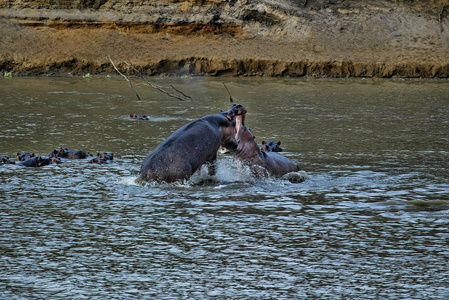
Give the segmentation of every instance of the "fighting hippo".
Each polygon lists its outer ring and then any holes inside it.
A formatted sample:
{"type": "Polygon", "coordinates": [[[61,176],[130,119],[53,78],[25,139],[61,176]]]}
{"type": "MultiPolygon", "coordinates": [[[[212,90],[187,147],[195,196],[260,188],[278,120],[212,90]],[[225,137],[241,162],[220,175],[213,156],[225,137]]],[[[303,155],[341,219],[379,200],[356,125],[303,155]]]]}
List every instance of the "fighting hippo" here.
{"type": "Polygon", "coordinates": [[[205,163],[210,163],[209,173],[215,173],[215,163],[217,156],[217,151],[221,145],[229,149],[236,149],[237,145],[235,138],[235,119],[234,110],[230,110],[226,112],[222,111],[219,114],[206,116],[185,125],[176,131],[169,137],[148,154],[143,163],[140,173],[140,181],[172,182],[187,180],[205,163]]]}
{"type": "Polygon", "coordinates": [[[281,143],[280,141],[276,142],[272,141],[267,141],[269,142],[262,141],[262,146],[263,144],[262,150],[266,152],[281,152],[283,151],[281,147],[280,148],[281,143]]]}
{"type": "Polygon", "coordinates": [[[283,156],[276,152],[270,152],[262,151],[254,139],[254,137],[249,129],[244,125],[244,114],[236,117],[236,138],[238,145],[234,155],[242,164],[248,166],[255,177],[266,177],[270,175],[276,177],[281,177],[290,172],[295,172],[299,171],[299,166],[293,161],[283,156]]]}

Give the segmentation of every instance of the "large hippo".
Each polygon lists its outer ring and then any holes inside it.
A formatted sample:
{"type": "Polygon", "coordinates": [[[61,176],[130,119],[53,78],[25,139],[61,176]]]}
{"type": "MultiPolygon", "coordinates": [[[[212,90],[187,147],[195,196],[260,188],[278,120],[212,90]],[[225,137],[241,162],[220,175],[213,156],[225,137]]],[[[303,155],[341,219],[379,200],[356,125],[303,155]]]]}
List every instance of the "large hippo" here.
{"type": "Polygon", "coordinates": [[[230,149],[236,149],[237,145],[235,138],[235,117],[233,109],[226,112],[222,111],[220,114],[210,115],[201,118],[185,125],[176,131],[147,155],[142,165],[140,173],[140,180],[146,181],[167,182],[171,182],[187,180],[205,163],[211,163],[209,169],[209,173],[215,173],[215,163],[217,155],[217,151],[221,145],[230,149]]]}
{"type": "Polygon", "coordinates": [[[299,166],[293,161],[283,156],[276,152],[262,151],[254,139],[254,137],[249,129],[244,125],[244,115],[240,115],[236,117],[236,138],[238,145],[234,155],[243,165],[249,166],[250,169],[253,175],[257,177],[265,177],[270,176],[281,177],[287,173],[299,171],[299,166]]]}

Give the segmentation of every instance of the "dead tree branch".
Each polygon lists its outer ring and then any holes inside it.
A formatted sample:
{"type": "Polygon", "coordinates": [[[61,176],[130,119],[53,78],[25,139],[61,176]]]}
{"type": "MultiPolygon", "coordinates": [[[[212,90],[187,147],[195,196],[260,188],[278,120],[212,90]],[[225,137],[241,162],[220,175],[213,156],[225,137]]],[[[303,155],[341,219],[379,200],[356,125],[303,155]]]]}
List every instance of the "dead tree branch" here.
{"type": "Polygon", "coordinates": [[[173,86],[174,85],[170,85],[171,88],[174,89],[174,90],[182,95],[186,98],[187,98],[191,100],[193,100],[193,98],[191,96],[187,95],[173,86]]]}
{"type": "Polygon", "coordinates": [[[122,73],[121,73],[112,60],[108,54],[106,57],[111,63],[116,71],[123,77],[124,77],[126,81],[130,84],[130,86],[134,92],[139,101],[140,100],[142,99],[139,96],[132,83],[128,78],[127,76],[122,73]]]}
{"type": "Polygon", "coordinates": [[[230,98],[230,102],[233,103],[234,101],[234,100],[229,90],[225,84],[224,82],[223,84],[228,93],[230,98]]]}
{"type": "MultiPolygon", "coordinates": [[[[168,92],[165,90],[160,86],[154,84],[147,80],[140,71],[135,68],[131,63],[127,61],[122,61],[135,72],[136,72],[141,79],[148,85],[153,88],[156,89],[170,97],[177,99],[181,101],[184,101],[188,99],[193,100],[193,98],[185,94],[171,85],[172,88],[177,92],[181,94],[184,98],[182,98],[178,96],[168,92]]],[[[119,70],[115,64],[112,60],[108,54],[106,58],[110,61],[114,68],[129,84],[139,100],[141,100],[141,99],[138,94],[129,78],[119,70]]]]}
{"type": "MultiPolygon", "coordinates": [[[[138,75],[143,81],[144,81],[151,87],[158,90],[163,93],[170,97],[177,99],[181,101],[185,101],[186,99],[170,93],[166,91],[160,86],[154,84],[148,81],[139,70],[136,69],[130,62],[124,61],[124,63],[131,67],[138,75]]],[[[188,98],[192,99],[191,97],[188,98]]]]}

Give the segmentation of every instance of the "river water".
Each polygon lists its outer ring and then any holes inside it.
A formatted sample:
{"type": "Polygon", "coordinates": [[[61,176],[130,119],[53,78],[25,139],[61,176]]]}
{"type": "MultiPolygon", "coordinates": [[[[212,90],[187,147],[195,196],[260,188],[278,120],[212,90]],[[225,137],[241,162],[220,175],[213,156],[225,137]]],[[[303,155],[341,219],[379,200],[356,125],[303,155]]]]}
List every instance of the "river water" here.
{"type": "Polygon", "coordinates": [[[173,85],[195,100],[180,102],[142,84],[135,87],[142,100],[137,99],[126,81],[120,78],[8,78],[0,80],[0,155],[14,157],[16,152],[28,151],[43,155],[58,147],[96,152],[113,152],[116,158],[109,164],[95,166],[81,159],[39,168],[26,168],[15,165],[0,165],[0,299],[45,298],[164,299],[448,299],[449,290],[449,83],[444,81],[230,78],[150,78],[168,89],[173,85]],[[259,143],[263,140],[282,141],[283,155],[297,161],[309,178],[299,185],[276,179],[256,180],[239,168],[230,156],[220,155],[217,175],[211,179],[202,171],[185,184],[139,185],[135,183],[141,164],[147,153],[185,123],[230,107],[230,101],[222,82],[229,88],[235,101],[249,109],[246,121],[259,143]],[[151,121],[137,121],[129,118],[130,113],[149,114],[151,121]]]}

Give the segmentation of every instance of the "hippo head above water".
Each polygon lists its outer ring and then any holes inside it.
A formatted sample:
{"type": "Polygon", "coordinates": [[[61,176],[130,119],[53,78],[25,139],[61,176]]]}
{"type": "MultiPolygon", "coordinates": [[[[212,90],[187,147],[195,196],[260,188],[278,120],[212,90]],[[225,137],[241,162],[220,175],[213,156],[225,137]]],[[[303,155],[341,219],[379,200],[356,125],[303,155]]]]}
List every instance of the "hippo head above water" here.
{"type": "Polygon", "coordinates": [[[239,104],[234,104],[227,110],[229,111],[221,111],[220,114],[231,117],[238,116],[242,116],[240,117],[244,120],[245,117],[247,112],[246,108],[243,105],[239,104]]]}
{"type": "Polygon", "coordinates": [[[230,112],[231,110],[236,116],[241,115],[245,115],[247,112],[246,108],[243,105],[239,104],[233,104],[229,109],[228,111],[230,112]]]}
{"type": "Polygon", "coordinates": [[[238,145],[237,150],[238,155],[242,158],[250,160],[258,156],[260,149],[257,144],[254,140],[254,137],[249,128],[245,124],[244,119],[245,121],[245,115],[239,115],[236,117],[235,132],[235,139],[238,145]]]}
{"type": "Polygon", "coordinates": [[[236,121],[236,117],[244,121],[247,111],[243,105],[239,104],[233,104],[227,111],[221,110],[220,113],[223,116],[227,118],[232,126],[232,128],[225,128],[223,131],[223,135],[224,137],[221,144],[222,148],[221,153],[227,153],[231,152],[237,148],[236,140],[237,130],[236,121]]]}
{"type": "Polygon", "coordinates": [[[255,141],[253,135],[248,127],[244,124],[244,115],[236,115],[236,126],[235,124],[236,131],[235,140],[236,138],[238,145],[234,155],[242,164],[248,166],[255,177],[264,177],[269,176],[280,177],[288,173],[299,171],[299,166],[293,161],[288,158],[283,156],[276,152],[266,151],[262,151],[255,141]]]}
{"type": "Polygon", "coordinates": [[[263,148],[262,149],[263,151],[268,152],[281,152],[283,151],[281,147],[279,146],[281,145],[281,141],[276,142],[274,141],[266,141],[268,142],[262,141],[263,148]]]}

